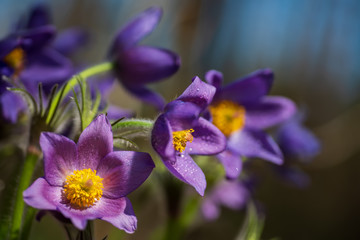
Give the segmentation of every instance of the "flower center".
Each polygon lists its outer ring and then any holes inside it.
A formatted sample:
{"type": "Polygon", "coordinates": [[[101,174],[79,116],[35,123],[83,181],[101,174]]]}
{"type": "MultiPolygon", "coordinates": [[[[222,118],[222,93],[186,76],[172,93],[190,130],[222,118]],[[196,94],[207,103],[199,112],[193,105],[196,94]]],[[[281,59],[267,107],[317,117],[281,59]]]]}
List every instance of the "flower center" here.
{"type": "Polygon", "coordinates": [[[189,129],[187,130],[177,131],[173,132],[173,145],[175,150],[179,152],[183,152],[185,149],[187,142],[191,142],[193,141],[193,137],[191,133],[195,131],[193,129],[189,129]]]}
{"type": "Polygon", "coordinates": [[[25,53],[24,50],[18,47],[14,49],[8,54],[4,57],[3,61],[12,68],[14,69],[14,75],[16,76],[20,75],[18,74],[23,70],[24,66],[25,53]]]}
{"type": "Polygon", "coordinates": [[[238,104],[228,100],[223,100],[215,104],[210,106],[209,109],[213,119],[213,123],[224,135],[228,137],[234,132],[244,127],[245,121],[245,108],[238,104]]]}
{"type": "Polygon", "coordinates": [[[64,186],[64,192],[66,197],[70,202],[71,204],[81,208],[93,206],[97,200],[98,201],[102,197],[103,193],[102,188],[103,190],[103,185],[102,181],[103,179],[96,175],[96,170],[86,169],[81,170],[75,170],[72,174],[67,176],[64,186]]]}

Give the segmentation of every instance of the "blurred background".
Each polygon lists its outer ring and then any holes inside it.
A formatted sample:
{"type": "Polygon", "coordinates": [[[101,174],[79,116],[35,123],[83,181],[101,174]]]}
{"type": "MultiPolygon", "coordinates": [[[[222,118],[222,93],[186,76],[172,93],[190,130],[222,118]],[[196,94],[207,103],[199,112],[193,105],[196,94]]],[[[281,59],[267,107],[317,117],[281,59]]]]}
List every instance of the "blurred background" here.
{"type": "MultiPolygon", "coordinates": [[[[275,73],[275,81],[271,94],[289,96],[302,108],[306,110],[306,124],[322,141],[322,151],[311,163],[299,165],[310,176],[311,184],[302,190],[288,185],[275,176],[268,168],[268,164],[255,168],[261,178],[255,197],[263,205],[266,217],[263,239],[277,238],[282,239],[359,239],[360,233],[358,226],[360,213],[360,156],[360,0],[223,0],[136,0],[53,0],[47,2],[52,13],[53,20],[59,31],[75,25],[89,31],[90,41],[75,57],[75,61],[82,65],[91,65],[103,60],[114,35],[127,21],[148,7],[155,5],[163,7],[164,14],[159,27],[141,43],[173,50],[181,56],[182,65],[179,71],[171,78],[153,86],[168,100],[172,100],[183,91],[196,74],[202,79],[207,70],[216,69],[223,72],[226,82],[231,82],[259,68],[270,67],[275,73]]],[[[188,239],[234,239],[243,221],[244,212],[225,210],[217,221],[197,226],[188,235],[188,239]]],[[[39,1],[29,0],[0,0],[0,34],[3,38],[17,19],[39,1]]],[[[145,210],[136,210],[139,220],[138,231],[125,239],[146,239],[150,228],[148,222],[161,215],[161,208],[154,198],[150,203],[139,203],[145,210]]],[[[109,100],[122,107],[136,109],[138,116],[154,116],[155,112],[147,108],[117,85],[109,100]]],[[[65,238],[63,230],[55,224],[47,224],[49,230],[44,231],[44,223],[35,223],[31,239],[50,239],[55,233],[65,238]]],[[[97,228],[98,240],[102,235],[102,229],[115,232],[109,235],[109,239],[115,239],[122,234],[105,223],[98,223],[97,228]]],[[[52,217],[46,217],[45,222],[56,222],[52,217]]]]}

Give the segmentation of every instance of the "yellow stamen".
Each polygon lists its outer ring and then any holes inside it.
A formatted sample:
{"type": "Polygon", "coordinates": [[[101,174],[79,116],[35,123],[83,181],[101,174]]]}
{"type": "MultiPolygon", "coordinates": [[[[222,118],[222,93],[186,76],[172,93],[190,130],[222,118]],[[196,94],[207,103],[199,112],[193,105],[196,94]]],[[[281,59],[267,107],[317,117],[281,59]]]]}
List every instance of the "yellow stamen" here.
{"type": "Polygon", "coordinates": [[[103,193],[102,188],[103,190],[103,185],[102,181],[103,179],[96,175],[96,170],[86,169],[81,170],[75,170],[72,174],[67,176],[65,182],[63,191],[66,197],[70,202],[73,205],[77,207],[84,208],[92,206],[102,197],[103,193]]]}
{"type": "Polygon", "coordinates": [[[213,123],[224,135],[228,137],[234,132],[238,130],[242,129],[245,124],[245,108],[238,104],[228,100],[223,100],[209,107],[209,109],[213,119],[213,123]]]}
{"type": "Polygon", "coordinates": [[[190,129],[188,130],[177,131],[173,132],[173,145],[175,150],[179,152],[183,152],[185,149],[187,142],[191,142],[193,141],[193,137],[191,133],[195,131],[192,129],[190,129]]]}
{"type": "Polygon", "coordinates": [[[25,53],[24,50],[18,47],[14,49],[8,54],[4,57],[3,61],[7,64],[12,68],[14,69],[14,75],[17,76],[23,70],[24,66],[25,53]]]}

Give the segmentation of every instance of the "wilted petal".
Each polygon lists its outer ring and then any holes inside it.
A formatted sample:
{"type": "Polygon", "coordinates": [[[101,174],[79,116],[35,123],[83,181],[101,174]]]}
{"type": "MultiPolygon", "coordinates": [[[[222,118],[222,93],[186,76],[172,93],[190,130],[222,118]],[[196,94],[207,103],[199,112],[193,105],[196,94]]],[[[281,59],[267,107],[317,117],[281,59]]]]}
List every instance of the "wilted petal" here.
{"type": "Polygon", "coordinates": [[[63,136],[54,133],[48,132],[43,132],[40,136],[40,144],[44,157],[44,166],[45,178],[51,185],[56,186],[62,186],[65,180],[67,175],[71,174],[76,168],[80,168],[81,166],[77,164],[77,151],[76,144],[71,140],[63,136]]]}
{"type": "Polygon", "coordinates": [[[102,159],[97,169],[97,173],[103,180],[104,189],[103,190],[104,197],[113,198],[117,198],[126,196],[140,186],[148,177],[155,166],[149,154],[140,152],[126,151],[118,151],[109,153],[104,159],[102,159]]]}
{"type": "Polygon", "coordinates": [[[108,153],[112,152],[113,148],[113,138],[111,126],[108,120],[103,113],[94,119],[90,124],[81,134],[77,145],[78,147],[78,169],[88,168],[95,169],[98,165],[101,159],[103,159],[108,153]]]}
{"type": "Polygon", "coordinates": [[[273,72],[269,69],[262,69],[254,72],[245,77],[235,81],[228,85],[223,88],[219,94],[219,98],[223,99],[227,99],[236,102],[240,104],[250,103],[256,101],[262,97],[268,94],[272,85],[273,81],[273,72]]]}
{"type": "Polygon", "coordinates": [[[141,86],[146,84],[155,82],[170,76],[174,74],[179,68],[180,64],[180,59],[178,55],[168,50],[145,46],[137,46],[126,51],[121,54],[117,60],[118,69],[116,70],[118,74],[120,79],[126,86],[130,87],[134,87],[141,86]]]}
{"type": "Polygon", "coordinates": [[[246,126],[251,128],[262,129],[274,126],[283,122],[287,120],[295,114],[296,110],[296,106],[293,101],[287,98],[278,96],[274,97],[272,96],[262,98],[257,104],[246,106],[246,117],[245,115],[246,122],[246,126]]]}
{"type": "Polygon", "coordinates": [[[226,146],[226,138],[218,128],[204,118],[200,117],[198,121],[193,126],[194,132],[192,133],[193,141],[187,144],[187,149],[189,154],[202,155],[212,155],[217,154],[225,150],[226,146]]]}
{"type": "Polygon", "coordinates": [[[225,150],[216,156],[223,165],[225,170],[226,176],[229,179],[236,179],[240,174],[242,170],[242,161],[241,157],[237,154],[235,154],[231,151],[229,150],[225,150]]]}
{"type": "Polygon", "coordinates": [[[257,157],[272,162],[276,164],[283,164],[283,156],[279,148],[273,139],[269,135],[264,132],[260,130],[250,129],[244,128],[244,129],[234,133],[230,137],[228,143],[228,148],[235,153],[242,156],[251,157],[257,157]]]}
{"type": "Polygon", "coordinates": [[[163,159],[164,164],[173,175],[182,181],[194,187],[198,193],[203,197],[206,186],[206,181],[205,176],[201,169],[200,168],[193,160],[188,154],[178,154],[180,155],[176,157],[176,161],[165,160],[163,159]]]}
{"type": "Polygon", "coordinates": [[[164,114],[163,114],[158,117],[159,118],[155,121],[151,136],[151,142],[154,149],[161,157],[168,158],[172,160],[173,161],[175,161],[175,150],[173,144],[173,139],[171,127],[168,121],[165,117],[164,114]]]}
{"type": "Polygon", "coordinates": [[[221,72],[214,70],[209,70],[205,75],[205,80],[210,84],[216,88],[217,90],[221,89],[221,86],[223,82],[223,74],[221,72]]]}
{"type": "Polygon", "coordinates": [[[153,30],[157,25],[161,18],[162,14],[162,9],[158,7],[150,7],[137,16],[137,17],[127,24],[124,28],[120,30],[116,37],[111,51],[115,51],[115,54],[119,52],[134,46],[144,37],[153,31],[153,30]]]}
{"type": "Polygon", "coordinates": [[[196,105],[200,107],[203,110],[210,104],[212,100],[216,90],[216,88],[204,82],[199,78],[195,77],[192,82],[186,89],[177,99],[186,102],[191,102],[196,105]]]}

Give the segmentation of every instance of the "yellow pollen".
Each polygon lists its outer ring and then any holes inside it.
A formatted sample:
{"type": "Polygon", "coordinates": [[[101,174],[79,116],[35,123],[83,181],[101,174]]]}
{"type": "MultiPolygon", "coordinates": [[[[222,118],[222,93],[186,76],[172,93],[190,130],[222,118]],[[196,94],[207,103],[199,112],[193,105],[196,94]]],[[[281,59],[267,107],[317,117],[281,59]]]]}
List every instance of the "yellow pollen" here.
{"type": "Polygon", "coordinates": [[[84,208],[92,206],[102,197],[103,193],[102,188],[103,190],[103,185],[102,181],[103,179],[96,175],[96,170],[86,169],[81,170],[75,170],[72,174],[67,176],[65,182],[63,191],[66,197],[70,202],[70,204],[80,208],[84,208]]]}
{"type": "Polygon", "coordinates": [[[245,123],[245,108],[237,103],[227,100],[223,100],[215,104],[210,106],[209,109],[213,119],[213,123],[224,135],[228,137],[234,132],[238,130],[242,129],[245,123]]]}
{"type": "Polygon", "coordinates": [[[191,142],[193,141],[193,137],[191,133],[195,131],[192,129],[190,129],[188,130],[177,131],[173,132],[173,145],[175,150],[179,152],[183,152],[185,149],[187,142],[191,142]]]}
{"type": "Polygon", "coordinates": [[[17,76],[23,70],[24,66],[25,53],[24,50],[18,47],[14,49],[8,54],[4,57],[3,61],[7,64],[12,68],[14,69],[14,75],[17,76]]]}

